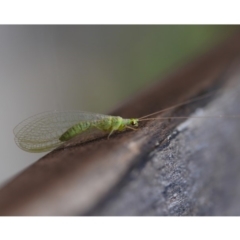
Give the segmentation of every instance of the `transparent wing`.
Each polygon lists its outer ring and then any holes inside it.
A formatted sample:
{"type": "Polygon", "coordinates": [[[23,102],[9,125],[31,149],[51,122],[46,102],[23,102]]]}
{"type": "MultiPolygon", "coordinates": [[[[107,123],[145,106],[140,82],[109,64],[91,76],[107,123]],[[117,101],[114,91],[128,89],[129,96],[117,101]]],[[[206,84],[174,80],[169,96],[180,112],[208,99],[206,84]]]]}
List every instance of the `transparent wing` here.
{"type": "MultiPolygon", "coordinates": [[[[84,112],[80,111],[55,111],[51,112],[46,112],[35,115],[25,120],[18,125],[14,128],[15,140],[16,144],[22,149],[29,152],[40,152],[49,151],[54,148],[58,146],[63,143],[59,139],[60,136],[71,127],[76,124],[82,121],[94,121],[103,119],[110,116],[100,114],[84,112]]],[[[92,136],[96,136],[96,131],[91,130],[93,131],[92,136]]],[[[82,137],[91,133],[87,131],[82,137]]],[[[87,137],[85,136],[85,140],[87,137]]],[[[90,139],[94,139],[93,137],[90,139]]]]}

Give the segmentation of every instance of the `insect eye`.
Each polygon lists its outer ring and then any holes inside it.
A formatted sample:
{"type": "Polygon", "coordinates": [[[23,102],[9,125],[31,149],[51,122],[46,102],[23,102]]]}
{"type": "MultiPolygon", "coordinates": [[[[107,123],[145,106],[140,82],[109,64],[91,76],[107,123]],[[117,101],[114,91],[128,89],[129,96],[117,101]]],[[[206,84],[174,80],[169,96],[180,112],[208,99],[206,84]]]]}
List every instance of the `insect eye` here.
{"type": "Polygon", "coordinates": [[[137,122],[138,121],[132,120],[131,124],[133,125],[131,126],[137,126],[138,125],[137,122]]]}

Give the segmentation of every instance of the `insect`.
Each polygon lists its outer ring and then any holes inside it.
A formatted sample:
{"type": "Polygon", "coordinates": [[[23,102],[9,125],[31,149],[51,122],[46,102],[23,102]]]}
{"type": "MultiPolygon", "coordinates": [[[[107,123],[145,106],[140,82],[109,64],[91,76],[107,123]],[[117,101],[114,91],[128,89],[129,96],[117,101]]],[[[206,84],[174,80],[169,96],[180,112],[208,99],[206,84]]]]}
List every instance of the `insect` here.
{"type": "MultiPolygon", "coordinates": [[[[78,143],[82,143],[101,137],[106,136],[110,137],[113,132],[118,131],[123,131],[127,129],[135,130],[138,126],[139,122],[157,119],[165,119],[163,118],[149,118],[149,117],[167,110],[205,98],[211,95],[213,93],[209,93],[194,99],[184,102],[163,110],[158,111],[139,118],[133,118],[127,119],[117,116],[113,116],[77,111],[58,111],[46,112],[35,115],[25,120],[15,127],[14,131],[16,144],[23,150],[30,152],[43,152],[52,150],[62,144],[62,143],[71,139],[79,134],[78,143]]],[[[187,117],[170,117],[173,118],[189,118],[187,117]]],[[[238,116],[229,116],[232,117],[240,117],[238,116]]]]}

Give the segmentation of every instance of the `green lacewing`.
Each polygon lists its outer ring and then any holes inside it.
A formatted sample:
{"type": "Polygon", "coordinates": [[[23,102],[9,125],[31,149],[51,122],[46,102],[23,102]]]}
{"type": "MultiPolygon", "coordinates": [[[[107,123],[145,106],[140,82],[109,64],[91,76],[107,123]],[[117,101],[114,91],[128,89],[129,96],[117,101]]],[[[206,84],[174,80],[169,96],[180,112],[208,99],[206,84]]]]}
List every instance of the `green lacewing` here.
{"type": "MultiPolygon", "coordinates": [[[[82,143],[105,136],[109,137],[114,132],[120,132],[129,129],[133,130],[137,128],[139,122],[157,119],[164,119],[163,117],[155,118],[148,118],[151,116],[165,111],[180,106],[205,98],[213,94],[209,93],[193,99],[176,105],[166,109],[155,112],[139,118],[132,118],[126,119],[118,116],[114,116],[78,111],[54,111],[41,113],[28,118],[19,124],[14,128],[15,140],[16,144],[23,150],[29,152],[44,152],[49,151],[59,146],[64,142],[69,140],[78,135],[78,143],[82,143]]],[[[190,118],[183,115],[183,117],[164,117],[168,119],[173,118],[190,118]]],[[[238,116],[226,116],[229,117],[240,117],[238,116]]],[[[218,116],[210,116],[213,117],[220,117],[218,116]]]]}

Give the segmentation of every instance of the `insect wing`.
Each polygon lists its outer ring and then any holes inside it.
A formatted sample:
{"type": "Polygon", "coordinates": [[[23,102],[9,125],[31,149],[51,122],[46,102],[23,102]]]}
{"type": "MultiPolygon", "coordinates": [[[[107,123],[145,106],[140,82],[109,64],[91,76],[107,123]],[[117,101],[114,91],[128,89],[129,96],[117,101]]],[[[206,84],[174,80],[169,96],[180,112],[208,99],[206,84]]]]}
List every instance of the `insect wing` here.
{"type": "MultiPolygon", "coordinates": [[[[40,152],[49,151],[54,148],[58,146],[63,143],[59,139],[60,136],[71,127],[76,124],[82,121],[89,121],[100,120],[110,116],[105,115],[85,112],[79,111],[55,111],[53,112],[46,112],[35,115],[25,120],[18,125],[14,128],[15,140],[16,144],[22,149],[29,152],[40,152]]],[[[95,137],[96,133],[90,134],[95,137]]]]}

